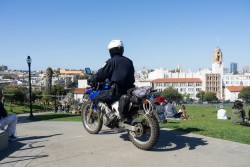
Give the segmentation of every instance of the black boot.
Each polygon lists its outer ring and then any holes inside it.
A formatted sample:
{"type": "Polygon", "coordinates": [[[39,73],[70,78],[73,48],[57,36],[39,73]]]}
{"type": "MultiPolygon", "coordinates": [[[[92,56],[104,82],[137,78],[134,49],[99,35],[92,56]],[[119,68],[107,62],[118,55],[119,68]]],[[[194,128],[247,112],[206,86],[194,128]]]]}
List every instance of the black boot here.
{"type": "Polygon", "coordinates": [[[116,122],[114,121],[118,118],[117,117],[115,114],[111,113],[108,118],[107,123],[106,121],[106,126],[108,126],[108,127],[114,122],[116,122]]]}

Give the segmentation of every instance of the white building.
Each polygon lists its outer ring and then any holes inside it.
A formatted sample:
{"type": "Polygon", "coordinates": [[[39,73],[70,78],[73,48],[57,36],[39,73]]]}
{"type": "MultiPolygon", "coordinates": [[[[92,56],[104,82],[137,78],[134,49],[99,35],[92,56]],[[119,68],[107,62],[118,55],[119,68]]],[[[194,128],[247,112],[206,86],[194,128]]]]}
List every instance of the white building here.
{"type": "Polygon", "coordinates": [[[148,80],[148,76],[149,70],[145,68],[135,71],[135,80],[140,81],[144,80],[148,80]]]}
{"type": "Polygon", "coordinates": [[[223,80],[224,86],[250,86],[250,74],[235,74],[237,75],[230,74],[226,74],[224,75],[223,76],[223,80]]]}
{"type": "Polygon", "coordinates": [[[78,88],[86,88],[88,86],[87,83],[87,79],[82,79],[84,80],[78,80],[78,88]]]}
{"type": "Polygon", "coordinates": [[[165,70],[167,69],[159,68],[161,69],[157,69],[153,71],[148,74],[148,78],[146,79],[151,80],[152,80],[160,78],[166,78],[165,75],[165,73],[169,72],[165,70]]]}
{"type": "Polygon", "coordinates": [[[87,79],[83,79],[85,80],[78,80],[78,89],[77,87],[74,91],[74,100],[76,100],[80,102],[81,103],[83,99],[83,96],[86,91],[86,87],[88,86],[87,83],[87,79]]]}
{"type": "Polygon", "coordinates": [[[150,86],[151,85],[151,81],[147,80],[141,80],[143,81],[136,80],[134,84],[136,87],[150,86]]]}
{"type": "Polygon", "coordinates": [[[239,94],[241,91],[243,87],[244,86],[226,86],[225,89],[225,100],[228,101],[232,102],[239,99],[239,94]]]}
{"type": "Polygon", "coordinates": [[[250,64],[246,65],[243,67],[243,73],[250,73],[250,64]]]}
{"type": "Polygon", "coordinates": [[[173,87],[177,89],[179,93],[184,94],[189,94],[191,99],[197,99],[196,96],[197,93],[202,90],[203,84],[202,85],[202,80],[199,78],[160,78],[162,79],[157,79],[152,81],[152,85],[153,89],[157,89],[159,92],[164,90],[165,88],[169,87],[173,87]]]}
{"type": "Polygon", "coordinates": [[[76,88],[74,92],[74,100],[79,101],[81,103],[83,100],[83,94],[85,93],[86,89],[87,88],[76,88]]]}

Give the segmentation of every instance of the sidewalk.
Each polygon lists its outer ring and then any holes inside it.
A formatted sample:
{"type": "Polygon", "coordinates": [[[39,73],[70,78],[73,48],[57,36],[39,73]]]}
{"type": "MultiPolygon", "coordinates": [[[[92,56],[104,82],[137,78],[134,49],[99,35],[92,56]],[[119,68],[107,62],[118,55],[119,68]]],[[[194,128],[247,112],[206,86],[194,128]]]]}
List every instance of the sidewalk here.
{"type": "Polygon", "coordinates": [[[72,166],[76,167],[81,166],[106,167],[121,167],[125,166],[136,167],[170,166],[187,167],[211,167],[215,166],[226,167],[249,167],[250,145],[241,144],[202,136],[188,133],[190,134],[167,129],[161,129],[160,138],[158,142],[152,151],[143,151],[136,148],[129,140],[126,133],[115,133],[111,130],[105,129],[96,135],[91,135],[86,132],[80,122],[57,122],[47,121],[31,122],[27,119],[27,115],[21,115],[17,127],[18,140],[10,143],[8,148],[0,152],[0,167],[16,167],[33,166],[50,167],[58,166],[67,167],[72,166]]]}

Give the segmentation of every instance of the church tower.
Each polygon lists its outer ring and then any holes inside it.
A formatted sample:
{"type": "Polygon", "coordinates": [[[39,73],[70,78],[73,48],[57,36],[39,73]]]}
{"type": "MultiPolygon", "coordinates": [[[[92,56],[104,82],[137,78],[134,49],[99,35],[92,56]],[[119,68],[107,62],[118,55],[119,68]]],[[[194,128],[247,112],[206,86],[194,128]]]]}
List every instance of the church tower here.
{"type": "Polygon", "coordinates": [[[223,58],[222,54],[221,49],[217,46],[214,51],[212,61],[212,73],[208,74],[206,74],[206,92],[213,92],[217,94],[218,99],[224,101],[224,94],[222,85],[223,67],[223,58]]]}
{"type": "Polygon", "coordinates": [[[213,55],[212,66],[212,73],[217,74],[223,75],[223,58],[222,54],[221,49],[217,46],[214,51],[213,55]]]}

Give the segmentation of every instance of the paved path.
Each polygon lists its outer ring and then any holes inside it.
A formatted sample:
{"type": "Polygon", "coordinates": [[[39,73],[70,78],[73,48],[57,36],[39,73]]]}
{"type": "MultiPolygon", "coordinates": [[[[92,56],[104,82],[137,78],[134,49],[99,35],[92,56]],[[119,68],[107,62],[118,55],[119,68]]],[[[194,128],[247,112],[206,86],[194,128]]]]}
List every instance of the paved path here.
{"type": "Polygon", "coordinates": [[[99,134],[95,135],[91,135],[86,132],[80,122],[54,122],[48,121],[30,122],[24,117],[20,117],[17,128],[17,132],[19,139],[11,143],[9,147],[0,153],[0,167],[22,167],[26,166],[31,167],[76,167],[80,166],[85,167],[141,167],[175,166],[182,167],[212,167],[216,166],[223,167],[249,167],[250,153],[250,145],[246,145],[202,136],[193,134],[188,134],[172,130],[165,129],[161,129],[160,135],[160,139],[152,151],[143,151],[136,148],[128,139],[126,133],[118,133],[105,129],[99,134]]]}

